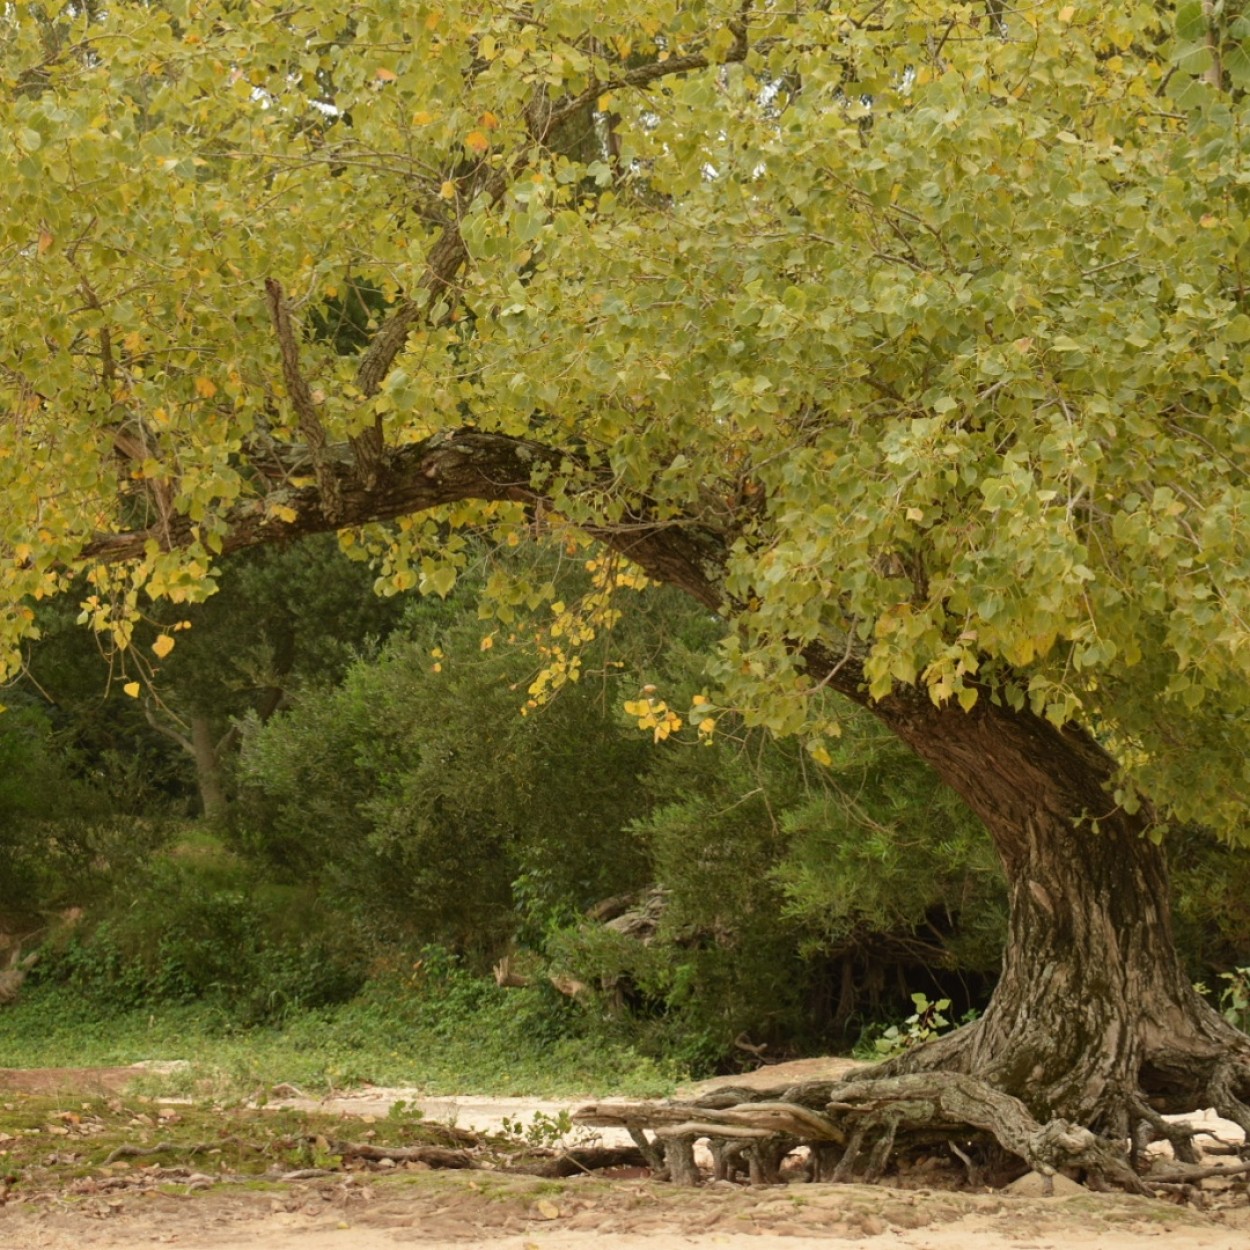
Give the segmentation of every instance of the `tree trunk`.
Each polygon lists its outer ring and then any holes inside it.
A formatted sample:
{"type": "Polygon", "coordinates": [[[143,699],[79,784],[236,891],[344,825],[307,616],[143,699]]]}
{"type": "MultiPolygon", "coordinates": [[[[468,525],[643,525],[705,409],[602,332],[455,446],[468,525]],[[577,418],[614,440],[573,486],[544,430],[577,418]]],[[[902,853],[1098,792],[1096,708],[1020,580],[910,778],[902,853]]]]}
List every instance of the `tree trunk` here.
{"type": "Polygon", "coordinates": [[[224,820],[228,813],[229,801],[222,778],[216,736],[211,722],[207,716],[196,713],[190,716],[190,737],[198,787],[205,819],[210,823],[217,823],[224,820]]]}
{"type": "Polygon", "coordinates": [[[1188,981],[1174,946],[1165,855],[1151,837],[1153,817],[1147,805],[1130,814],[1111,798],[1114,762],[1082,729],[1060,729],[1027,711],[1015,712],[983,696],[969,713],[952,704],[937,709],[923,694],[893,695],[871,709],[961,794],[985,824],[1002,861],[1009,888],[1010,920],[1001,978],[982,1020],[888,1064],[888,1073],[939,1069],[966,1072],[1020,1098],[1042,1122],[1058,1116],[1122,1138],[1149,1110],[1185,1110],[1212,1105],[1250,1129],[1250,1041],[1201,1000],[1188,981]]]}

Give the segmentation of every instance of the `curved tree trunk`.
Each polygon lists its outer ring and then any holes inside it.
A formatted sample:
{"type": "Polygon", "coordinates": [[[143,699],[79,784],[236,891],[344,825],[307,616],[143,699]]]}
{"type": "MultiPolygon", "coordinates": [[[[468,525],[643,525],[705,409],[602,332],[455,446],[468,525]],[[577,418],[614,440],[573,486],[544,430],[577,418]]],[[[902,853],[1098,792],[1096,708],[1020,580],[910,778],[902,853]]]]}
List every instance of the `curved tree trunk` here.
{"type": "Polygon", "coordinates": [[[1083,730],[1057,729],[1039,716],[995,705],[984,695],[970,713],[952,705],[937,709],[924,696],[892,696],[871,709],[938,772],[978,813],[997,848],[1009,884],[1010,920],[1001,979],[981,1021],[886,1065],[887,1074],[939,1068],[970,1073],[1021,1099],[1041,1121],[1059,1116],[1120,1138],[1150,1110],[1183,1110],[1212,1105],[1250,1131],[1250,1041],[1194,993],[1174,948],[1165,853],[1151,838],[1152,815],[1146,806],[1130,814],[1111,798],[1114,762],[1083,730]]]}

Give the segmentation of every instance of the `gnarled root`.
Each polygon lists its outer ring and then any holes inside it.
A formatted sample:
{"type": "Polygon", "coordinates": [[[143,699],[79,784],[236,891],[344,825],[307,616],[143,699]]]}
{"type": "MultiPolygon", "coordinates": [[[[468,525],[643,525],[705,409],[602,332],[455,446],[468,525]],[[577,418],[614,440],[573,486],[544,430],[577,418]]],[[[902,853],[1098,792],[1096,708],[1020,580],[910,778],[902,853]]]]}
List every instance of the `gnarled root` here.
{"type": "Polygon", "coordinates": [[[693,1144],[704,1137],[713,1142],[714,1176],[730,1179],[745,1161],[752,1183],[775,1183],[784,1154],[803,1144],[813,1153],[808,1176],[846,1181],[862,1170],[864,1180],[882,1176],[895,1149],[909,1142],[989,1137],[1045,1177],[1063,1169],[1079,1169],[1139,1193],[1146,1190],[1119,1150],[1082,1127],[1058,1119],[1041,1125],[1020,1101],[972,1077],[954,1073],[927,1073],[873,1080],[853,1080],[830,1087],[832,1098],[821,1112],[798,1101],[743,1101],[724,1107],[725,1093],[686,1103],[621,1102],[590,1104],[572,1116],[577,1124],[626,1128],[653,1162],[653,1170],[680,1184],[698,1183],[699,1174],[693,1163],[693,1144]]]}

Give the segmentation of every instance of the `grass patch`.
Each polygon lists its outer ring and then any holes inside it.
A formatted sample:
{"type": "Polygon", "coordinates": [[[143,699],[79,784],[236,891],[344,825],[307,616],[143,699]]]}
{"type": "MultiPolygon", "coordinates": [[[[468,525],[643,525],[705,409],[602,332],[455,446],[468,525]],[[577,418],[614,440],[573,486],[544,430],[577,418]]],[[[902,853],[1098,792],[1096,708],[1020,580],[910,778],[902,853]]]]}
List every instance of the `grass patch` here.
{"type": "Polygon", "coordinates": [[[357,1118],[282,1109],[268,1110],[203,1103],[161,1106],[146,1097],[130,1095],[84,1099],[73,1095],[50,1096],[0,1093],[0,1171],[13,1178],[17,1196],[68,1186],[70,1194],[95,1192],[89,1187],[74,1189],[73,1182],[89,1177],[111,1180],[147,1174],[153,1187],[179,1186],[166,1175],[178,1169],[234,1181],[243,1176],[251,1189],[282,1184],[273,1174],[315,1167],[339,1168],[343,1161],[332,1146],[335,1141],[368,1139],[375,1146],[448,1145],[442,1126],[411,1116],[393,1116],[366,1123],[357,1118]],[[119,1147],[151,1152],[113,1158],[119,1147]]]}
{"type": "Polygon", "coordinates": [[[147,1079],[151,1089],[177,1093],[203,1089],[205,1080],[219,1099],[253,1097],[279,1082],[292,1083],[315,1097],[364,1083],[413,1086],[429,1094],[482,1094],[555,1097],[613,1093],[641,1097],[666,1095],[688,1075],[674,1064],[651,1059],[611,1036],[610,1027],[558,1006],[555,1015],[544,997],[525,990],[501,990],[488,982],[468,981],[434,991],[412,992],[377,983],[346,1004],[289,1013],[280,1026],[240,1027],[223,1008],[206,1003],[160,1005],[118,1012],[56,984],[31,987],[18,1004],[0,1013],[0,1067],[71,1067],[127,1065],[143,1060],[186,1060],[190,1070],[147,1079]]]}

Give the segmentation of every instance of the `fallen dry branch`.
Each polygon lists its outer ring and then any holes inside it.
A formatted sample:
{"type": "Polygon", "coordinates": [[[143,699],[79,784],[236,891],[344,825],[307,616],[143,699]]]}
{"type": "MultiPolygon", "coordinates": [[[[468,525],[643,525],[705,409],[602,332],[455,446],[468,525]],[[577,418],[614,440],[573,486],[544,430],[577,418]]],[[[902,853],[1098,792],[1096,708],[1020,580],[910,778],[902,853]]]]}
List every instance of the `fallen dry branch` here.
{"type": "Polygon", "coordinates": [[[635,1147],[576,1147],[565,1149],[529,1148],[518,1158],[500,1158],[497,1150],[485,1149],[478,1151],[452,1149],[427,1145],[391,1147],[337,1140],[329,1143],[329,1150],[344,1160],[359,1159],[372,1162],[421,1163],[435,1169],[486,1169],[551,1178],[558,1178],[620,1166],[647,1167],[649,1161],[635,1147]]]}
{"type": "Polygon", "coordinates": [[[357,1158],[369,1161],[415,1162],[442,1169],[466,1169],[476,1166],[474,1158],[468,1151],[464,1150],[425,1145],[406,1147],[391,1147],[337,1140],[330,1143],[330,1151],[341,1156],[344,1160],[357,1158]]]}
{"type": "Polygon", "coordinates": [[[649,1162],[637,1147],[576,1147],[550,1154],[544,1150],[539,1157],[509,1163],[498,1169],[505,1172],[555,1179],[618,1167],[649,1167],[649,1162]]]}
{"type": "Polygon", "coordinates": [[[1152,1169],[1144,1179],[1150,1184],[1193,1183],[1201,1180],[1250,1174],[1250,1162],[1228,1166],[1214,1165],[1205,1167],[1181,1164],[1174,1165],[1170,1168],[1152,1169]]]}
{"type": "Polygon", "coordinates": [[[232,1146],[239,1149],[247,1150],[257,1153],[264,1153],[264,1147],[248,1142],[236,1137],[229,1137],[213,1141],[189,1144],[169,1141],[162,1141],[150,1146],[140,1146],[129,1144],[118,1145],[103,1161],[102,1166],[106,1166],[120,1159],[127,1158],[141,1158],[163,1153],[175,1153],[189,1155],[208,1153],[232,1146]]]}

